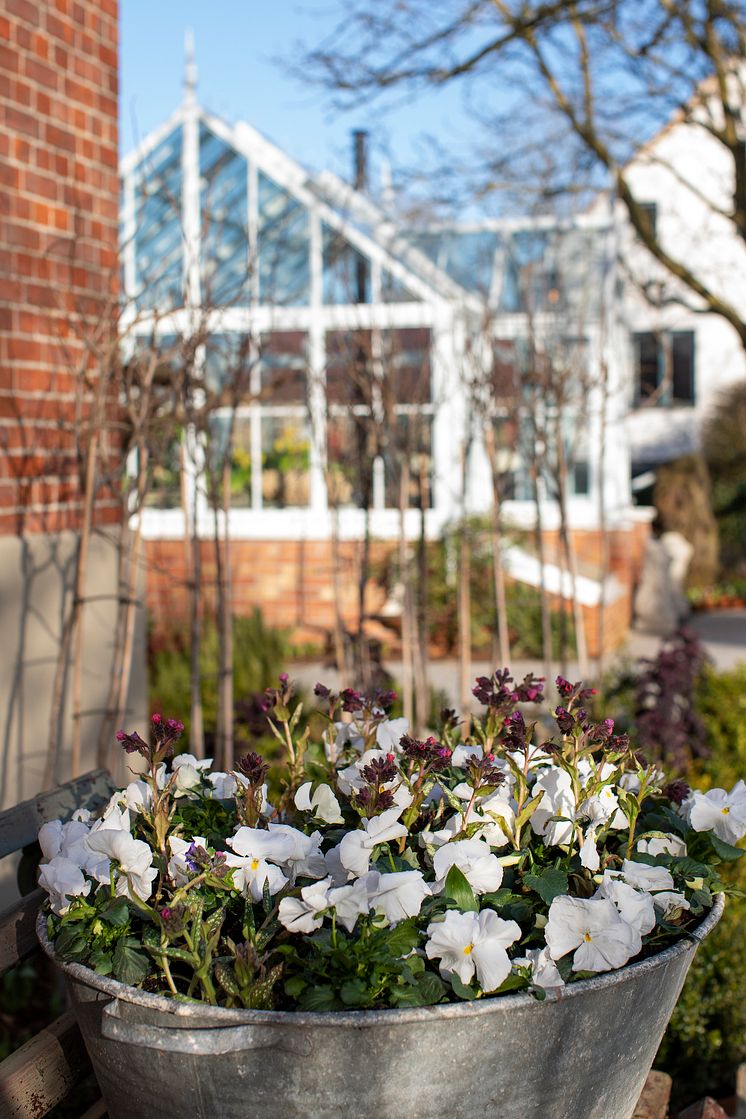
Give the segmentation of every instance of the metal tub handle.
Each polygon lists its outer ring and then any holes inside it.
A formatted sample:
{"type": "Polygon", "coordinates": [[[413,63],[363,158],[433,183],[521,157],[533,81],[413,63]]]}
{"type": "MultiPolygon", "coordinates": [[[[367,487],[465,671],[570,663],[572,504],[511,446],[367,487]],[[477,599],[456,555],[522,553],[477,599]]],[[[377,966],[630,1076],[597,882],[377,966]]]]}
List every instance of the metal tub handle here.
{"type": "Polygon", "coordinates": [[[105,1039],[166,1052],[211,1056],[251,1050],[273,1049],[286,1051],[299,1056],[308,1056],[313,1048],[305,1032],[283,1030],[271,1026],[197,1027],[168,1028],[135,1021],[122,1014],[119,1000],[113,1000],[104,1006],[101,1024],[102,1035],[105,1039]]]}

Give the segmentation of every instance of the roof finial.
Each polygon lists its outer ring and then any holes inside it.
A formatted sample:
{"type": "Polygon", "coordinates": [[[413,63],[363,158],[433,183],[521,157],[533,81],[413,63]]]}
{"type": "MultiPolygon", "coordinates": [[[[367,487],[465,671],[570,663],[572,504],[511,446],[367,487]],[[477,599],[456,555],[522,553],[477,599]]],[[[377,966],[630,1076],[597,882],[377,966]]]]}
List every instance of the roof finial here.
{"type": "Polygon", "coordinates": [[[185,29],[184,44],[185,63],[184,78],[184,99],[186,104],[195,104],[197,97],[197,68],[195,56],[194,31],[190,28],[185,29]]]}

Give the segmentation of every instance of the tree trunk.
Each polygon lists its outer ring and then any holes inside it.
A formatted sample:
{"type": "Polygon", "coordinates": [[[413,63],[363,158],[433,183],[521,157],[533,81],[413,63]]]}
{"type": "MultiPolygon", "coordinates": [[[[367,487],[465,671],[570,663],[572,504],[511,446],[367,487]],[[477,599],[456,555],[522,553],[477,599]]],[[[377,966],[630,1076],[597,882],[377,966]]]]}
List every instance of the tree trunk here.
{"type": "Polygon", "coordinates": [[[403,590],[402,617],[402,685],[403,713],[412,726],[414,719],[413,690],[413,649],[414,625],[411,578],[406,532],[406,514],[409,490],[409,464],[405,456],[401,464],[399,502],[399,567],[403,590]]]}
{"type": "Polygon", "coordinates": [[[430,701],[428,682],[428,631],[427,624],[428,578],[426,524],[426,511],[428,484],[426,463],[421,462],[418,474],[418,490],[420,510],[420,530],[417,552],[417,570],[418,574],[415,603],[414,636],[414,674],[416,722],[419,732],[428,726],[430,701]]]}
{"type": "Polygon", "coordinates": [[[485,445],[490,466],[492,486],[492,501],[491,505],[493,576],[496,618],[496,628],[500,660],[503,667],[510,666],[510,648],[508,624],[505,579],[502,561],[503,547],[501,515],[501,500],[499,474],[494,430],[491,418],[488,419],[485,425],[485,445]]]}
{"type": "Polygon", "coordinates": [[[201,693],[201,641],[202,637],[201,584],[201,544],[199,536],[197,518],[197,479],[195,475],[192,482],[193,490],[189,493],[185,482],[182,488],[185,522],[185,542],[190,560],[188,586],[190,602],[189,632],[190,638],[190,752],[199,758],[204,757],[204,742],[203,711],[201,693]]]}
{"type": "Polygon", "coordinates": [[[218,502],[215,502],[215,542],[218,648],[218,668],[216,750],[219,768],[230,772],[234,762],[233,632],[233,623],[228,516],[230,511],[230,461],[225,460],[221,482],[224,527],[222,540],[220,536],[218,502]]]}
{"type": "Polygon", "coordinates": [[[552,638],[551,617],[545,579],[546,555],[543,526],[543,519],[541,497],[539,486],[540,464],[539,460],[534,456],[532,475],[536,516],[536,541],[537,555],[539,562],[539,582],[542,640],[542,652],[544,676],[548,686],[552,677],[552,638]]]}

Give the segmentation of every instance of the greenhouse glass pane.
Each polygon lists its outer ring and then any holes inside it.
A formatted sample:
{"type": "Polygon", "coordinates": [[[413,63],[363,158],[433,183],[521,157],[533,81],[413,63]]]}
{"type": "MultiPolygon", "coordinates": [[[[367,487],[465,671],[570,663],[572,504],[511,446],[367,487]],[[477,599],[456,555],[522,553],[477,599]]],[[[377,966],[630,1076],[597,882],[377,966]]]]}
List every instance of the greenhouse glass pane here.
{"type": "Polygon", "coordinates": [[[200,196],[201,218],[201,279],[203,303],[210,306],[224,306],[246,301],[248,294],[249,261],[247,167],[246,160],[202,124],[200,128],[200,196]]]}
{"type": "Polygon", "coordinates": [[[385,472],[385,504],[387,508],[399,508],[401,501],[401,465],[405,460],[408,465],[408,483],[406,495],[406,505],[411,508],[430,508],[432,504],[432,416],[425,413],[414,412],[397,415],[392,439],[388,443],[384,456],[385,472]]]}
{"type": "Polygon", "coordinates": [[[307,347],[307,337],[305,333],[296,331],[278,331],[261,337],[261,403],[266,404],[292,404],[305,405],[308,396],[307,387],[308,368],[307,347]]]}
{"type": "Polygon", "coordinates": [[[400,280],[392,275],[389,271],[384,269],[381,276],[381,298],[384,303],[420,302],[419,297],[413,295],[409,288],[400,280]]]}
{"type": "Polygon", "coordinates": [[[249,398],[252,390],[253,369],[256,364],[256,355],[252,348],[250,335],[235,332],[210,334],[205,343],[205,369],[204,376],[206,389],[214,393],[222,393],[228,402],[238,402],[249,398]]]}
{"type": "Polygon", "coordinates": [[[305,416],[288,414],[284,415],[263,415],[261,421],[262,485],[262,499],[264,508],[282,508],[296,506],[308,506],[310,498],[310,439],[309,426],[305,416]]]}
{"type": "Polygon", "coordinates": [[[258,177],[259,237],[259,302],[266,305],[295,306],[308,304],[310,293],[310,248],[308,212],[294,197],[261,172],[258,177]]]}
{"type": "Polygon", "coordinates": [[[219,462],[225,452],[227,440],[231,438],[230,463],[230,507],[245,508],[252,506],[252,429],[250,416],[242,415],[234,416],[231,424],[230,415],[218,415],[211,416],[209,424],[209,440],[214,462],[219,462]]]}
{"type": "Polygon", "coordinates": [[[136,298],[139,307],[166,309],[183,304],[182,183],[181,164],[182,138],[181,129],[176,129],[150,154],[139,165],[135,173],[135,260],[136,298]]]}
{"type": "Polygon", "coordinates": [[[370,287],[370,261],[354,248],[350,244],[341,234],[324,225],[322,229],[323,261],[323,302],[329,305],[369,303],[371,298],[370,287]]]}
{"type": "Polygon", "coordinates": [[[486,298],[490,292],[494,268],[495,253],[498,242],[497,234],[490,231],[472,231],[461,233],[451,233],[446,240],[446,254],[444,266],[449,276],[466,289],[477,292],[486,298]]]}

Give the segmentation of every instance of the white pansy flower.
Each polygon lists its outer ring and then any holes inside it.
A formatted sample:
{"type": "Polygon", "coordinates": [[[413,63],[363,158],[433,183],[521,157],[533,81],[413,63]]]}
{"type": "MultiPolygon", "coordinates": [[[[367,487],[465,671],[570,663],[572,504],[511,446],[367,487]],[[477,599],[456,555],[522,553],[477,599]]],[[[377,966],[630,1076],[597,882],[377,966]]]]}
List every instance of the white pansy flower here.
{"type": "Polygon", "coordinates": [[[281,924],[290,931],[308,934],[321,927],[323,923],[323,912],[328,906],[328,895],[331,884],[331,879],[327,878],[303,888],[299,898],[288,897],[281,899],[278,912],[278,917],[281,924]]]}
{"type": "Polygon", "coordinates": [[[300,786],[295,795],[294,801],[296,806],[299,810],[313,812],[317,819],[328,824],[345,823],[340,808],[339,802],[330,786],[324,783],[319,785],[311,796],[312,782],[309,781],[300,786]]]}
{"type": "Polygon", "coordinates": [[[459,868],[475,893],[480,894],[491,892],[499,888],[503,877],[503,869],[497,857],[493,855],[487,842],[481,839],[467,839],[449,842],[438,849],[435,854],[433,864],[438,892],[442,891],[449,871],[454,864],[459,868]]]}
{"type": "Polygon", "coordinates": [[[665,867],[653,866],[625,858],[621,871],[623,879],[634,887],[650,892],[662,890],[670,890],[674,888],[674,882],[670,873],[665,867]]]}
{"type": "Polygon", "coordinates": [[[331,848],[323,855],[325,866],[325,873],[332,877],[335,886],[341,886],[349,881],[353,876],[351,872],[342,864],[341,857],[340,844],[331,848]]]}
{"type": "Polygon", "coordinates": [[[473,912],[462,913],[448,909],[443,920],[431,923],[427,929],[428,940],[425,949],[428,959],[440,959],[439,969],[442,976],[449,978],[455,973],[464,984],[469,984],[476,973],[481,989],[487,993],[497,990],[511,972],[511,964],[506,950],[521,937],[521,930],[516,922],[503,920],[491,909],[477,914],[473,912]]]}
{"type": "Polygon", "coordinates": [[[480,838],[486,840],[491,847],[501,848],[508,844],[515,825],[515,814],[509,787],[502,786],[482,797],[469,807],[473,794],[473,788],[464,782],[457,785],[453,790],[453,795],[466,802],[463,816],[452,815],[442,829],[433,833],[434,843],[438,845],[447,842],[467,826],[480,825],[472,834],[472,838],[480,838]]]}
{"type": "Polygon", "coordinates": [[[299,877],[323,878],[326,873],[325,859],[321,852],[322,834],[317,830],[310,836],[289,825],[279,824],[268,824],[268,835],[275,837],[284,837],[289,843],[289,853],[283,858],[271,855],[266,856],[280,863],[290,874],[293,881],[299,877]]]}
{"type": "Polygon", "coordinates": [[[568,773],[555,765],[541,770],[532,790],[533,797],[543,792],[542,799],[530,818],[530,825],[535,834],[542,836],[548,845],[564,845],[571,842],[574,832],[575,802],[571,779],[568,773]],[[560,816],[563,819],[552,819],[560,816]]]}
{"type": "Polygon", "coordinates": [[[386,752],[398,753],[400,749],[400,738],[408,733],[410,725],[408,719],[403,717],[391,720],[385,720],[378,724],[376,731],[376,741],[379,748],[386,752]]]}
{"type": "Polygon", "coordinates": [[[678,891],[661,891],[651,896],[656,910],[660,913],[664,920],[672,920],[678,918],[683,911],[692,909],[684,894],[678,891]]]}
{"type": "Polygon", "coordinates": [[[619,806],[618,798],[611,787],[606,785],[597,793],[583,801],[578,810],[578,818],[586,820],[597,826],[608,824],[611,828],[619,830],[628,827],[628,821],[626,816],[619,806]]]}
{"type": "Polygon", "coordinates": [[[687,846],[683,839],[673,834],[666,834],[658,836],[653,836],[647,839],[640,839],[636,846],[638,851],[654,857],[663,854],[670,855],[676,857],[682,857],[687,855],[687,846]]]}
{"type": "MultiPolygon", "coordinates": [[[[369,898],[368,879],[374,875],[369,875],[358,879],[351,883],[336,887],[329,890],[328,899],[328,905],[335,910],[337,920],[348,932],[352,932],[359,917],[368,913],[370,907],[369,898]]],[[[345,876],[347,872],[342,869],[345,876]]],[[[380,877],[374,872],[376,878],[380,877]]]]}
{"type": "Polygon", "coordinates": [[[207,796],[214,799],[229,800],[235,797],[239,784],[245,789],[248,785],[248,781],[242,774],[229,773],[221,771],[211,771],[205,775],[211,788],[207,790],[207,796]]]}
{"type": "Polygon", "coordinates": [[[91,830],[91,834],[101,831],[116,830],[123,831],[129,833],[131,829],[131,822],[129,810],[125,807],[120,807],[119,804],[110,802],[103,814],[92,826],[91,830]]]}
{"type": "Polygon", "coordinates": [[[549,952],[548,947],[527,950],[526,956],[513,959],[512,964],[513,971],[519,968],[529,968],[531,972],[531,981],[534,986],[547,990],[558,987],[564,986],[564,982],[549,952]]]}
{"type": "Polygon", "coordinates": [[[51,910],[59,916],[65,915],[69,909],[73,898],[88,895],[92,884],[85,878],[81,869],[74,861],[61,855],[57,855],[39,868],[39,885],[48,892],[51,910]]]}
{"type": "Polygon", "coordinates": [[[172,882],[178,887],[185,885],[189,878],[194,872],[186,857],[187,853],[193,845],[207,849],[207,842],[205,837],[194,836],[190,842],[177,836],[170,836],[168,841],[171,852],[171,857],[168,863],[168,875],[172,882]]]}
{"type": "Polygon", "coordinates": [[[646,935],[655,927],[656,919],[652,894],[637,889],[619,877],[619,872],[606,871],[596,896],[605,897],[612,901],[623,919],[642,935],[646,935]]]}
{"type": "Polygon", "coordinates": [[[581,865],[595,874],[600,868],[600,858],[596,844],[596,827],[592,826],[587,829],[579,851],[581,865]]]}
{"type": "Polygon", "coordinates": [[[483,756],[484,752],[482,746],[476,743],[466,744],[460,743],[454,748],[451,759],[451,765],[456,768],[466,768],[471,758],[472,759],[480,760],[483,756]]]}
{"type": "Polygon", "coordinates": [[[425,882],[421,871],[414,870],[382,874],[371,873],[367,878],[369,906],[384,915],[389,923],[393,925],[402,920],[419,915],[424,900],[430,893],[430,888],[425,882]]]}
{"type": "Polygon", "coordinates": [[[74,862],[78,867],[84,868],[90,856],[90,852],[87,846],[86,841],[89,831],[88,827],[83,821],[70,820],[63,824],[61,820],[53,820],[42,825],[38,835],[38,839],[45,861],[49,861],[56,857],[60,856],[74,862]]]}
{"type": "MultiPolygon", "coordinates": [[[[285,864],[291,862],[297,850],[296,838],[284,831],[271,833],[267,830],[244,827],[239,828],[234,836],[225,841],[235,854],[226,853],[226,862],[233,870],[233,881],[237,888],[246,896],[258,901],[262,899],[265,882],[272,896],[287,884],[288,878],[275,863],[285,864]]],[[[292,833],[296,829],[287,829],[292,833]]]]}
{"type": "Polygon", "coordinates": [[[344,867],[358,877],[366,873],[369,869],[371,852],[375,846],[399,838],[405,837],[408,833],[406,826],[399,821],[400,808],[396,807],[385,811],[378,816],[362,820],[363,830],[349,831],[342,839],[340,845],[340,861],[344,867]]]}
{"type": "Polygon", "coordinates": [[[600,897],[585,899],[561,895],[552,901],[545,930],[546,944],[554,961],[573,951],[573,971],[602,972],[621,967],[641,950],[641,934],[623,919],[615,906],[608,898],[600,897]]]}
{"type": "Polygon", "coordinates": [[[153,852],[147,843],[134,839],[130,833],[122,830],[104,829],[91,833],[88,840],[91,849],[105,854],[109,859],[118,864],[120,875],[116,883],[116,894],[125,895],[130,892],[146,902],[150,896],[154,880],[157,876],[157,870],[152,864],[153,852]]]}
{"type": "Polygon", "coordinates": [[[123,798],[124,805],[133,812],[137,813],[145,811],[150,812],[153,806],[153,796],[151,788],[144,780],[139,779],[129,783],[124,791],[123,798]]]}
{"type": "Polygon", "coordinates": [[[336,732],[335,747],[337,754],[344,750],[346,746],[350,745],[361,753],[363,752],[365,741],[359,730],[355,724],[350,722],[337,722],[334,724],[336,732]]]}
{"type": "Polygon", "coordinates": [[[713,788],[704,793],[694,791],[689,801],[689,821],[694,831],[713,831],[718,838],[730,844],[736,844],[746,833],[746,785],[740,779],[729,793],[720,788],[713,788]]]}
{"type": "Polygon", "coordinates": [[[208,769],[212,763],[212,759],[199,759],[193,755],[184,753],[173,758],[172,765],[172,770],[175,775],[174,795],[186,795],[202,785],[203,775],[202,771],[208,769]]]}
{"type": "MultiPolygon", "coordinates": [[[[341,793],[349,797],[363,789],[367,784],[362,772],[373,760],[384,761],[389,757],[389,752],[379,749],[371,749],[364,752],[357,761],[337,774],[337,784],[341,793]]],[[[383,784],[380,788],[391,792],[395,804],[400,812],[411,804],[413,798],[402,777],[398,776],[392,780],[383,784]]]]}
{"type": "Polygon", "coordinates": [[[265,883],[271,896],[277,893],[289,882],[287,876],[276,866],[259,855],[240,856],[226,852],[226,863],[232,870],[233,883],[241,893],[255,901],[262,900],[265,883]]]}

